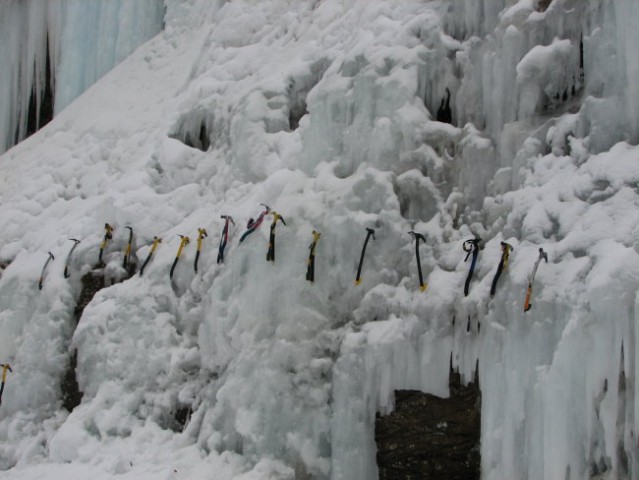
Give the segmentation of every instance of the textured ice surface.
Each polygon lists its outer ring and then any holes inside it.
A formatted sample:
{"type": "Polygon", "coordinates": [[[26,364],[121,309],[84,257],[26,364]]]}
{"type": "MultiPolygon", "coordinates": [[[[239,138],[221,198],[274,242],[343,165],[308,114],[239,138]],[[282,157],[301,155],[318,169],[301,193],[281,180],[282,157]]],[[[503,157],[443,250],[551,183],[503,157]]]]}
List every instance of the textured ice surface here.
{"type": "Polygon", "coordinates": [[[41,131],[0,157],[0,261],[11,262],[0,277],[0,360],[13,363],[0,414],[0,479],[110,478],[223,479],[375,479],[374,414],[392,411],[394,389],[416,389],[446,397],[449,361],[470,381],[478,364],[482,397],[482,479],[631,478],[638,476],[637,326],[639,161],[637,142],[636,22],[639,18],[635,1],[497,1],[219,1],[167,1],[165,29],[98,81],[41,131]],[[77,328],[72,317],[82,275],[96,265],[105,221],[117,228],[105,255],[109,277],[122,277],[121,263],[130,224],[136,229],[135,258],[145,260],[154,235],[164,238],[143,274],[101,290],[86,308],[77,328]],[[278,225],[276,262],[265,261],[270,218],[239,246],[238,241],[248,219],[261,213],[263,202],[284,216],[288,225],[278,225]],[[60,379],[75,348],[83,401],[70,415],[61,408],[60,379]],[[186,247],[171,283],[168,274],[182,235],[194,237],[201,226],[207,229],[197,275],[193,270],[195,242],[186,247]],[[468,297],[462,291],[468,268],[461,245],[476,234],[485,240],[468,297]],[[420,253],[429,290],[420,293],[410,229],[427,235],[420,253]],[[535,278],[531,312],[523,313],[526,285],[540,246],[549,254],[535,278]],[[493,299],[488,293],[500,256],[500,240],[515,247],[493,299]],[[224,214],[235,217],[224,264],[214,262],[224,214]],[[320,231],[314,285],[303,280],[312,230],[320,231]],[[369,242],[360,287],[353,284],[366,227],[376,228],[376,240],[369,242]],[[447,86],[452,91],[452,125],[433,121],[447,86]],[[70,238],[80,238],[69,282],[62,275],[70,238]],[[41,292],[36,283],[48,251],[56,254],[41,292]],[[192,409],[182,432],[175,412],[192,409]]]}
{"type": "Polygon", "coordinates": [[[29,110],[39,115],[48,81],[54,97],[55,114],[62,111],[67,105],[136,48],[161,30],[164,11],[163,2],[156,0],[139,0],[133,1],[111,0],[104,2],[97,0],[4,0],[0,9],[0,42],[3,46],[0,56],[0,111],[0,153],[26,136],[29,110]],[[33,96],[35,105],[30,105],[33,96]]]}

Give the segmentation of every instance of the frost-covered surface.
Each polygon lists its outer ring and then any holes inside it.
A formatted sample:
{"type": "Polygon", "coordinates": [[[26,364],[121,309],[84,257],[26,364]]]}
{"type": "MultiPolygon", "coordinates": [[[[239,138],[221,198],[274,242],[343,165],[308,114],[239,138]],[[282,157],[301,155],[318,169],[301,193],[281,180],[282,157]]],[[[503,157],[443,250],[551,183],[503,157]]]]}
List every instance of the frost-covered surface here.
{"type": "Polygon", "coordinates": [[[27,131],[28,113],[30,107],[40,112],[48,81],[55,100],[54,104],[55,112],[59,112],[103,75],[141,44],[158,33],[162,27],[164,11],[163,1],[157,0],[137,0],[133,1],[111,0],[107,2],[95,0],[3,0],[0,10],[0,66],[0,103],[2,107],[0,117],[0,152],[4,152],[9,147],[25,137],[27,131]],[[32,95],[36,100],[34,105],[29,106],[32,95]]]}
{"type": "Polygon", "coordinates": [[[545,11],[535,0],[509,1],[232,1],[167,2],[166,29],[115,68],[39,132],[0,158],[0,261],[11,262],[0,278],[0,360],[12,363],[0,417],[0,478],[197,479],[333,479],[375,479],[374,416],[393,409],[393,389],[410,388],[447,396],[449,357],[469,382],[478,363],[482,397],[482,471],[484,479],[631,478],[638,474],[637,324],[639,163],[637,140],[636,23],[639,17],[633,0],[583,2],[554,0],[545,11]],[[128,225],[135,227],[137,264],[145,260],[154,234],[164,239],[144,273],[101,290],[85,310],[76,330],[73,314],[82,275],[95,266],[105,221],[117,228],[105,256],[109,278],[119,278],[128,225]],[[270,219],[238,247],[246,220],[259,214],[262,201],[283,215],[288,225],[278,225],[276,263],[265,262],[270,219]],[[78,380],[84,400],[70,415],[61,408],[60,383],[73,349],[78,351],[78,380]],[[468,298],[462,292],[468,266],[460,245],[477,233],[485,240],[468,298]],[[429,290],[419,292],[410,228],[428,236],[421,253],[429,290]],[[551,260],[538,269],[530,313],[522,312],[526,286],[540,246],[551,260]],[[235,217],[224,266],[214,262],[224,213],[235,217]],[[488,294],[504,240],[515,247],[494,298],[488,294]],[[320,231],[314,286],[303,280],[312,229],[320,231]],[[366,227],[376,227],[376,240],[369,243],[360,287],[352,284],[366,227]],[[433,121],[446,86],[452,91],[453,126],[433,121]],[[169,274],[181,233],[192,236],[170,283],[169,274]],[[192,271],[198,226],[208,229],[197,274],[192,271]],[[83,240],[74,253],[72,278],[62,276],[71,237],[83,240]],[[36,283],[49,250],[55,255],[41,292],[36,283]],[[181,432],[174,411],[190,406],[194,412],[181,432]]]}

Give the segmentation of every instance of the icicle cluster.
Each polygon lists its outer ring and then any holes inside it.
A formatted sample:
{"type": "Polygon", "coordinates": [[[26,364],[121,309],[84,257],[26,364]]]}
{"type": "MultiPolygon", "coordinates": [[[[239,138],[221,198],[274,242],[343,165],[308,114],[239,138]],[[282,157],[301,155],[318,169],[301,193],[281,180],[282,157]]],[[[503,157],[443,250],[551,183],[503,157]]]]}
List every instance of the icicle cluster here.
{"type": "Polygon", "coordinates": [[[0,149],[0,153],[36,131],[142,43],[159,32],[163,27],[164,5],[161,0],[138,0],[134,2],[118,0],[103,2],[99,0],[4,0],[0,9],[0,65],[0,149]]]}

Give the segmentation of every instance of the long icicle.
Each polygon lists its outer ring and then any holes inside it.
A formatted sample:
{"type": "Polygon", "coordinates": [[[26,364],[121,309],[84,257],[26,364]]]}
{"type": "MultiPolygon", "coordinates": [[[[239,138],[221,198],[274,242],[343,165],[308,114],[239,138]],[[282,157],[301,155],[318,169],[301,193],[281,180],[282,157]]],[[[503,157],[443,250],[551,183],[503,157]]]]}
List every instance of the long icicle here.
{"type": "Polygon", "coordinates": [[[534,267],[529,280],[525,301],[524,308],[524,312],[528,312],[532,308],[532,304],[530,302],[532,294],[533,283],[536,275],[537,270],[542,259],[548,264],[548,258],[547,253],[542,249],[544,248],[539,248],[539,255],[534,265],[534,267]]]}
{"type": "Polygon", "coordinates": [[[498,281],[503,271],[507,268],[509,259],[510,252],[514,249],[510,244],[504,242],[500,242],[502,253],[498,267],[495,275],[492,282],[490,293],[491,296],[494,296],[495,294],[498,281]]]}
{"type": "Polygon", "coordinates": [[[416,260],[418,272],[420,288],[420,291],[423,292],[426,290],[428,285],[424,283],[420,258],[419,247],[419,241],[425,242],[425,237],[421,234],[410,230],[409,234],[415,238],[416,246],[416,260]]]}
{"type": "Polygon", "coordinates": [[[70,266],[72,254],[75,249],[80,242],[81,241],[76,239],[72,238],[70,240],[74,242],[74,244],[71,248],[68,254],[65,262],[64,275],[65,279],[70,277],[70,266]]]}
{"type": "Polygon", "coordinates": [[[362,249],[359,263],[355,283],[355,285],[360,285],[362,280],[361,278],[361,274],[365,253],[369,239],[371,237],[375,240],[374,232],[375,233],[374,229],[370,228],[366,228],[367,232],[367,235],[364,243],[362,249]]]}

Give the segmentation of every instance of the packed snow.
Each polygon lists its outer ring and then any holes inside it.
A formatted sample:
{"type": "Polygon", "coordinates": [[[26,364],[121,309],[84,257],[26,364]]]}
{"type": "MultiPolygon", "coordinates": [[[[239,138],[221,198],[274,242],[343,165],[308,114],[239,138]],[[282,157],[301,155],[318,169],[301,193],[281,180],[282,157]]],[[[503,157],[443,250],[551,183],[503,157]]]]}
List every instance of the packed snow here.
{"type": "MultiPolygon", "coordinates": [[[[34,27],[86,9],[96,24],[67,23],[54,54],[79,61],[56,76],[56,115],[51,123],[0,156],[0,362],[11,364],[0,408],[0,479],[221,479],[377,479],[374,415],[393,411],[395,389],[412,389],[447,397],[450,361],[470,383],[478,366],[481,391],[481,458],[483,479],[635,478],[639,469],[636,433],[639,426],[637,309],[639,278],[639,108],[636,22],[639,12],[634,0],[522,0],[386,1],[382,0],[262,1],[166,0],[165,7],[150,1],[118,16],[80,2],[26,2],[34,27]],[[116,228],[104,251],[106,286],[88,303],[76,328],[74,313],[84,275],[96,268],[106,222],[116,228]],[[263,203],[286,219],[277,225],[275,262],[266,261],[272,215],[239,246],[247,221],[264,211],[263,203]],[[104,25],[99,37],[114,39],[120,24],[133,28],[145,16],[144,26],[125,36],[126,49],[109,44],[109,60],[95,59],[91,25],[104,25]],[[61,383],[75,350],[82,403],[70,413],[62,407],[61,383]],[[162,238],[145,269],[129,278],[121,264],[128,240],[127,225],[134,229],[132,259],[140,270],[155,236],[162,238]],[[462,292],[469,266],[462,244],[477,235],[484,240],[468,296],[462,292]],[[103,72],[164,23],[164,28],[72,101],[89,84],[78,80],[81,71],[103,72]],[[502,240],[515,247],[493,298],[489,290],[500,259],[502,240]],[[420,250],[427,290],[420,291],[411,229],[426,236],[420,250]],[[541,246],[550,260],[539,265],[527,314],[523,309],[529,278],[541,246]],[[224,264],[216,261],[224,214],[233,217],[224,264]],[[322,232],[316,251],[314,284],[304,278],[313,231],[322,232]],[[446,87],[451,91],[452,125],[435,121],[446,87]],[[376,229],[367,246],[360,286],[354,280],[367,227],[376,229]],[[194,270],[198,227],[206,229],[197,274],[194,270]],[[71,278],[62,275],[73,238],[81,240],[70,259],[71,278]],[[182,235],[190,237],[170,279],[182,235]],[[49,251],[55,256],[37,287],[49,251]]],[[[17,2],[8,2],[15,13],[0,15],[2,35],[17,35],[24,21],[17,2]]],[[[24,54],[12,48],[5,63],[19,70],[24,54]]],[[[0,97],[5,122],[12,91],[0,97]]],[[[20,91],[34,88],[29,75],[21,78],[20,91]]]]}

